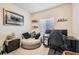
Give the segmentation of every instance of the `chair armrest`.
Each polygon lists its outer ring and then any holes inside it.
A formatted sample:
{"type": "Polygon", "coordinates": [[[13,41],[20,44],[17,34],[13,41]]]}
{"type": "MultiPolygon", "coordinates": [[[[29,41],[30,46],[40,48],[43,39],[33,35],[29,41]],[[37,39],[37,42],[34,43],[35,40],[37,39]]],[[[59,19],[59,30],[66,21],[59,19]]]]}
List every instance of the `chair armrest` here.
{"type": "Polygon", "coordinates": [[[79,53],[74,52],[70,51],[65,51],[64,50],[63,55],[79,55],[79,53]]]}

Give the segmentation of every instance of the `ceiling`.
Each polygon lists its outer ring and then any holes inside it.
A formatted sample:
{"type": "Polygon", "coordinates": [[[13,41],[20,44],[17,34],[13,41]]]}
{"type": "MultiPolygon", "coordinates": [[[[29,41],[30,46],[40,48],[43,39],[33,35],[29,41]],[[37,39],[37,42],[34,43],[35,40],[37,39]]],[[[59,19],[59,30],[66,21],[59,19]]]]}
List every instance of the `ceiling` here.
{"type": "Polygon", "coordinates": [[[64,3],[16,3],[14,4],[25,10],[29,12],[30,13],[34,13],[48,9],[58,6],[64,3]]]}

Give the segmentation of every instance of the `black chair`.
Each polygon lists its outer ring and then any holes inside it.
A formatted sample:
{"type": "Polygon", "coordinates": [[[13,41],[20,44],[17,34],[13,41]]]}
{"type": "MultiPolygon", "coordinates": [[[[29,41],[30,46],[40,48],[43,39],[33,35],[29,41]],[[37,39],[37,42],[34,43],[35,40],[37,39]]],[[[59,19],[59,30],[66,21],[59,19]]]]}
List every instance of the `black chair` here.
{"type": "MultiPolygon", "coordinates": [[[[66,51],[70,51],[77,52],[79,53],[79,40],[73,37],[67,36],[64,35],[63,37],[62,31],[58,30],[53,30],[55,31],[52,31],[49,37],[48,42],[50,50],[48,54],[50,55],[51,54],[55,55],[62,54],[64,50],[65,51],[66,49],[66,51]],[[54,49],[54,50],[53,51],[53,49],[54,49]]],[[[66,35],[67,35],[67,34],[66,33],[66,35]]]]}
{"type": "Polygon", "coordinates": [[[79,54],[79,40],[73,37],[67,37],[64,43],[66,44],[69,51],[78,52],[79,54]]]}
{"type": "Polygon", "coordinates": [[[64,43],[62,32],[57,30],[53,30],[50,35],[48,39],[48,43],[50,50],[51,48],[55,50],[54,51],[52,54],[54,55],[56,54],[58,55],[59,54],[63,54],[62,53],[67,47],[64,43]],[[59,53],[57,54],[57,51],[59,53]]]}

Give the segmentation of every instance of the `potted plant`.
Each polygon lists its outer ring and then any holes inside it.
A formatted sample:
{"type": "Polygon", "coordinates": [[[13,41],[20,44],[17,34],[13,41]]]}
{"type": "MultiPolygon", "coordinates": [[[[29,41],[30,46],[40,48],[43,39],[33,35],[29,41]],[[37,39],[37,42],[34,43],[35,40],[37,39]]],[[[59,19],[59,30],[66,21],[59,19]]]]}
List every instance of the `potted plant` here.
{"type": "Polygon", "coordinates": [[[0,47],[0,55],[3,55],[5,53],[4,49],[0,47]]]}

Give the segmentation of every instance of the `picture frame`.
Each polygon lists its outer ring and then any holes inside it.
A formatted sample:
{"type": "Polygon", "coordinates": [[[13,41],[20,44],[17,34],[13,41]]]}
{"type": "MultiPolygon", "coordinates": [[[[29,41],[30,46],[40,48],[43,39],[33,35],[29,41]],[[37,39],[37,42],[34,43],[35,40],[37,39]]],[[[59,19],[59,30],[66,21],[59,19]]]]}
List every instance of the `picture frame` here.
{"type": "Polygon", "coordinates": [[[3,7],[3,24],[6,25],[16,25],[23,26],[24,24],[24,16],[21,15],[17,13],[11,11],[5,10],[3,7]]]}

